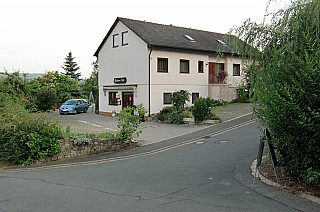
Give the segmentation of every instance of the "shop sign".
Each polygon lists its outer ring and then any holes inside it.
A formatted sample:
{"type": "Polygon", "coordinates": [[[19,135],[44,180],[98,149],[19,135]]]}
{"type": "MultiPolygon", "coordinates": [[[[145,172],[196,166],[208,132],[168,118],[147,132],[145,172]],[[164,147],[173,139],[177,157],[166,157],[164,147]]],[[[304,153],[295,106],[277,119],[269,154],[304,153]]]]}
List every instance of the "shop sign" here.
{"type": "Polygon", "coordinates": [[[126,77],[122,77],[120,78],[114,78],[114,83],[117,84],[127,83],[127,78],[126,77]]]}

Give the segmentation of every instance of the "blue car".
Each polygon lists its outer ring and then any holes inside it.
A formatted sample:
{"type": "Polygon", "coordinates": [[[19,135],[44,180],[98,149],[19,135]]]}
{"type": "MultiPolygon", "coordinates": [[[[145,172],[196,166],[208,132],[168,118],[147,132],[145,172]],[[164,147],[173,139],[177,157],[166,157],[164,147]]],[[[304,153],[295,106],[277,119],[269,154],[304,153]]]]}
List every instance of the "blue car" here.
{"type": "Polygon", "coordinates": [[[61,115],[66,114],[76,114],[82,112],[86,113],[88,110],[89,106],[85,99],[70,99],[68,100],[60,106],[59,111],[59,112],[61,115]]]}

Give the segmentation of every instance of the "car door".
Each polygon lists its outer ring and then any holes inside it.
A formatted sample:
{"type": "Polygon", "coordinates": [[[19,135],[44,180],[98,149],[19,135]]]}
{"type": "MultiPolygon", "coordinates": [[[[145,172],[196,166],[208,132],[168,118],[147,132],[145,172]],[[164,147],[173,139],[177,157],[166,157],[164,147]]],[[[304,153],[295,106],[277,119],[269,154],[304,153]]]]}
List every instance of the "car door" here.
{"type": "Polygon", "coordinates": [[[76,107],[78,112],[79,112],[83,111],[82,104],[81,105],[81,100],[77,100],[76,107]]]}

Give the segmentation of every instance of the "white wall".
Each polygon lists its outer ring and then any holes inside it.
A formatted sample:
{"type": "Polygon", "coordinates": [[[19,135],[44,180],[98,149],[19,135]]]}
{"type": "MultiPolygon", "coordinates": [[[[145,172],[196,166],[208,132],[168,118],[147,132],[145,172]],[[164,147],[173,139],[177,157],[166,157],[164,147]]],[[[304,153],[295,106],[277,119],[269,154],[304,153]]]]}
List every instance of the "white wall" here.
{"type": "MultiPolygon", "coordinates": [[[[243,76],[233,76],[233,64],[240,64],[241,68],[242,68],[241,60],[234,57],[223,57],[223,58],[201,54],[175,52],[154,50],[152,53],[151,62],[151,97],[152,95],[151,104],[151,113],[157,113],[165,106],[170,106],[163,104],[163,93],[172,93],[181,90],[187,90],[191,93],[199,93],[199,97],[208,97],[209,95],[208,90],[212,89],[208,84],[208,66],[209,62],[221,63],[225,63],[225,69],[228,73],[227,82],[228,86],[235,87],[241,83],[243,76]],[[168,58],[168,73],[157,73],[157,58],[168,58]],[[190,61],[190,73],[188,74],[180,73],[180,59],[185,59],[190,61]],[[204,73],[198,73],[198,61],[204,61],[204,73]]],[[[190,96],[190,101],[187,105],[192,105],[191,100],[191,94],[190,96]]],[[[220,96],[217,92],[216,97],[220,98],[220,96]]],[[[214,89],[209,91],[211,92],[215,90],[214,89]]]]}
{"type": "MultiPolygon", "coordinates": [[[[208,56],[199,54],[187,53],[165,51],[153,50],[151,60],[151,102],[151,113],[157,113],[165,106],[170,106],[163,104],[163,93],[172,93],[176,91],[182,90],[186,90],[192,93],[199,93],[200,96],[204,97],[208,97],[208,73],[206,64],[208,60],[208,56]],[[157,58],[168,58],[168,73],[163,73],[157,72],[157,58]],[[189,74],[180,73],[180,59],[189,60],[189,74]],[[204,73],[198,73],[198,61],[204,61],[204,73]]],[[[191,100],[191,94],[190,97],[190,102],[188,102],[188,105],[192,105],[191,100]]]]}
{"type": "Polygon", "coordinates": [[[103,90],[103,86],[108,85],[116,85],[120,86],[124,85],[137,84],[137,96],[134,97],[134,104],[143,103],[146,108],[148,107],[148,89],[146,89],[148,82],[148,52],[149,54],[146,43],[140,39],[137,35],[128,28],[121,22],[118,23],[113,30],[101,49],[98,56],[99,60],[99,96],[100,106],[99,110],[103,112],[110,112],[113,110],[120,112],[121,106],[114,106],[108,105],[108,93],[105,97],[103,90]],[[118,78],[121,77],[127,77],[127,84],[114,84],[114,78],[118,78]],[[113,35],[118,33],[117,40],[118,47],[113,48],[113,35]],[[122,46],[122,32],[126,31],[128,32],[125,36],[125,42],[129,44],[122,46]]]}
{"type": "Polygon", "coordinates": [[[228,85],[229,83],[232,87],[236,87],[242,84],[243,74],[243,73],[242,69],[243,65],[241,61],[241,59],[234,57],[228,57],[226,60],[226,65],[228,73],[227,82],[228,85]],[[240,64],[240,76],[233,76],[233,64],[240,64]]]}

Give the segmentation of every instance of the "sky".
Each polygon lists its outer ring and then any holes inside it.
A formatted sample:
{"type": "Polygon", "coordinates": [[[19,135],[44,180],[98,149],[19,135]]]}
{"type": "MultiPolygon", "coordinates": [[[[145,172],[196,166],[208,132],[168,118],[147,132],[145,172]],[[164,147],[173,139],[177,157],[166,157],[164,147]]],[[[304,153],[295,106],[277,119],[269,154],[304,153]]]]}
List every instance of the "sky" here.
{"type": "MultiPolygon", "coordinates": [[[[93,69],[92,62],[96,59],[93,55],[117,17],[121,17],[163,24],[168,24],[213,32],[226,33],[233,27],[239,25],[248,18],[258,22],[262,22],[268,0],[198,0],[194,1],[166,0],[61,0],[0,0],[0,72],[5,70],[9,72],[16,71],[23,73],[44,73],[48,71],[63,71],[61,67],[69,50],[78,64],[83,78],[89,77],[93,69]]],[[[274,8],[282,7],[281,3],[273,3],[274,8]]]]}

